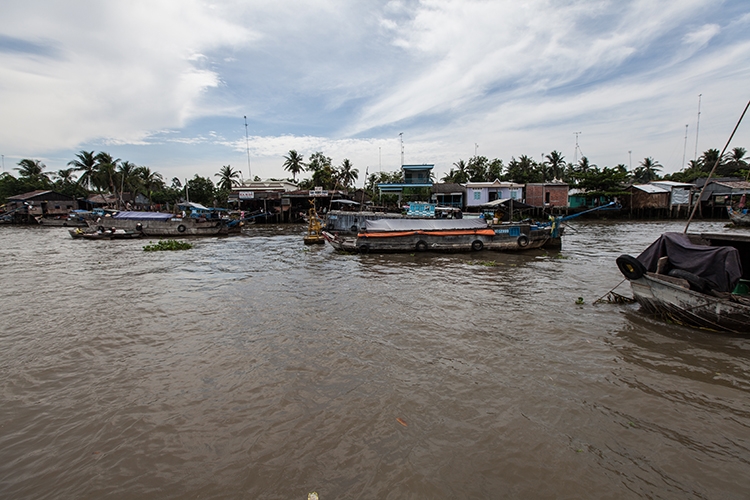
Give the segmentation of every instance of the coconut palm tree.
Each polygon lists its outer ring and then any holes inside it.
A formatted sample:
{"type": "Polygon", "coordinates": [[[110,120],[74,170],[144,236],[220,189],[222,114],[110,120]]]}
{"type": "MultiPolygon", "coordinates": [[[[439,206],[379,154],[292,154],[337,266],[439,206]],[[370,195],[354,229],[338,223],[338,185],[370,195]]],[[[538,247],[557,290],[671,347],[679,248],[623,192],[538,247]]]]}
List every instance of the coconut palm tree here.
{"type": "Polygon", "coordinates": [[[553,178],[549,180],[562,179],[564,174],[565,164],[564,157],[559,151],[553,150],[549,155],[545,155],[546,161],[548,168],[548,172],[553,178]]]}
{"type": "Polygon", "coordinates": [[[163,178],[161,174],[157,172],[152,172],[148,166],[141,166],[136,169],[136,173],[145,189],[146,189],[146,194],[150,203],[154,189],[160,187],[163,182],[163,178]]]}
{"type": "Polygon", "coordinates": [[[96,155],[96,172],[92,181],[95,187],[100,191],[107,190],[117,197],[118,180],[117,167],[120,160],[112,158],[110,154],[105,152],[101,152],[96,155]]]}
{"type": "Polygon", "coordinates": [[[284,155],[285,161],[283,165],[284,169],[292,173],[294,181],[296,182],[296,176],[305,169],[305,165],[303,156],[299,154],[296,150],[290,150],[288,154],[285,157],[284,155]]]}
{"type": "Polygon", "coordinates": [[[64,169],[58,170],[56,174],[54,174],[55,178],[63,185],[71,184],[76,181],[73,175],[74,168],[70,168],[68,169],[64,169]]]}
{"type": "Polygon", "coordinates": [[[19,167],[15,169],[19,172],[21,178],[22,178],[36,184],[48,185],[50,182],[48,175],[44,171],[46,165],[39,160],[23,159],[18,163],[19,167]]]}
{"type": "Polygon", "coordinates": [[[467,163],[464,160],[460,159],[452,165],[456,166],[456,171],[453,182],[460,184],[468,182],[470,178],[469,167],[467,163]]]}
{"type": "Polygon", "coordinates": [[[92,186],[93,177],[95,177],[97,161],[93,151],[90,152],[82,150],[76,155],[76,159],[68,162],[68,166],[72,166],[77,171],[82,171],[83,173],[78,179],[78,183],[90,190],[92,186]]]}
{"type": "Polygon", "coordinates": [[[236,179],[240,176],[238,171],[234,171],[230,165],[226,165],[221,168],[219,172],[215,176],[219,177],[218,187],[226,191],[231,191],[232,187],[239,185],[239,181],[236,179]]]}
{"type": "Polygon", "coordinates": [[[639,166],[634,170],[633,175],[636,181],[642,183],[647,183],[653,180],[659,179],[658,171],[664,167],[651,157],[647,157],[641,161],[639,166]]]}
{"type": "Polygon", "coordinates": [[[348,188],[353,185],[358,178],[359,169],[352,168],[353,166],[349,159],[344,159],[341,166],[338,170],[338,177],[340,185],[345,188],[348,188]]]}
{"type": "Polygon", "coordinates": [[[717,169],[717,175],[724,176],[730,176],[740,174],[740,170],[746,170],[748,166],[746,155],[747,151],[745,148],[739,147],[734,147],[731,152],[725,154],[721,167],[717,169]]]}

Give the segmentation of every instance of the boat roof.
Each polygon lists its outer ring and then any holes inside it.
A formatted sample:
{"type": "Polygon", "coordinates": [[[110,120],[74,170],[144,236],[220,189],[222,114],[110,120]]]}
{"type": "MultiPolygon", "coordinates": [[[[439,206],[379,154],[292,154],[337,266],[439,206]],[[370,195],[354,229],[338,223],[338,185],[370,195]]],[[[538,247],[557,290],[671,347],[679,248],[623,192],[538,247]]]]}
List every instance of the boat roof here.
{"type": "Polygon", "coordinates": [[[169,213],[157,212],[150,212],[128,211],[122,211],[111,217],[117,219],[140,220],[167,220],[172,219],[173,215],[169,213]]]}
{"type": "Polygon", "coordinates": [[[488,227],[486,222],[482,219],[378,219],[374,220],[365,220],[366,232],[408,231],[414,231],[425,230],[429,231],[450,230],[483,229],[488,227]]]}

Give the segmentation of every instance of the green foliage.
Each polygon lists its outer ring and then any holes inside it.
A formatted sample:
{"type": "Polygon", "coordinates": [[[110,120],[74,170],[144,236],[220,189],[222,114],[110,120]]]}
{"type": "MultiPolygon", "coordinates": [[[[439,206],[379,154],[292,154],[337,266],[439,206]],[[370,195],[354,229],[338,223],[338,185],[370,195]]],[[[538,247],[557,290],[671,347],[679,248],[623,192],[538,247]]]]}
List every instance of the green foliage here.
{"type": "Polygon", "coordinates": [[[161,240],[154,244],[150,244],[143,247],[143,250],[147,252],[158,251],[166,251],[187,250],[192,248],[192,244],[175,240],[169,239],[171,240],[161,240]]]}
{"type": "Polygon", "coordinates": [[[196,174],[194,177],[187,182],[187,187],[188,197],[190,201],[208,206],[212,205],[215,198],[215,188],[213,182],[208,178],[202,177],[196,174]]]}

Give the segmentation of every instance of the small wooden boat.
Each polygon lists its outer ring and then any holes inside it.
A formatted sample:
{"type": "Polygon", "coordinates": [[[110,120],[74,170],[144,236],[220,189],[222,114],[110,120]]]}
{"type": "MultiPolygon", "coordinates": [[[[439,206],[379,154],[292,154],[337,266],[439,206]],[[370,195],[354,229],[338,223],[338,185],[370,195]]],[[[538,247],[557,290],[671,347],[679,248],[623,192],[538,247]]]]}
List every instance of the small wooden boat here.
{"type": "Polygon", "coordinates": [[[688,326],[730,333],[750,335],[750,235],[705,233],[699,234],[665,233],[636,258],[629,255],[621,255],[617,260],[618,268],[630,282],[634,298],[645,311],[658,315],[670,321],[688,326]]]}
{"type": "Polygon", "coordinates": [[[72,237],[78,239],[98,240],[131,239],[143,237],[143,233],[138,231],[131,231],[113,228],[99,231],[85,231],[79,228],[68,231],[72,237]]]}
{"type": "Polygon", "coordinates": [[[727,211],[730,219],[735,226],[750,227],[750,211],[746,208],[735,210],[730,206],[727,206],[727,211]]]}

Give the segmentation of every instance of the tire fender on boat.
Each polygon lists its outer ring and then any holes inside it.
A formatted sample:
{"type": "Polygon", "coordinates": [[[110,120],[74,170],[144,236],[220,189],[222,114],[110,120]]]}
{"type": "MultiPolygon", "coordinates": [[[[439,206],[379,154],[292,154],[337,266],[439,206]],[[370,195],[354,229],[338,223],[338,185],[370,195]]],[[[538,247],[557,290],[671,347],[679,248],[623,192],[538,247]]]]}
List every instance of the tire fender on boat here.
{"type": "Polygon", "coordinates": [[[142,223],[137,223],[135,228],[137,232],[142,232],[143,228],[142,223]]]}
{"type": "Polygon", "coordinates": [[[415,248],[417,252],[423,252],[427,250],[428,248],[428,244],[424,240],[420,240],[416,243],[415,248]]]}
{"type": "Polygon", "coordinates": [[[636,280],[641,278],[647,271],[646,266],[636,258],[626,254],[624,254],[616,259],[617,266],[621,273],[629,280],[636,280]]]}
{"type": "Polygon", "coordinates": [[[182,224],[180,224],[177,228],[178,232],[183,233],[186,231],[186,226],[182,224]]]}
{"type": "Polygon", "coordinates": [[[472,252],[473,251],[481,251],[483,248],[483,242],[480,240],[474,240],[471,245],[472,252]]]}
{"type": "Polygon", "coordinates": [[[370,248],[369,244],[368,244],[364,243],[366,244],[361,244],[358,248],[359,253],[365,254],[369,253],[370,249],[370,248]]]}
{"type": "Polygon", "coordinates": [[[527,235],[523,234],[522,234],[518,237],[517,242],[520,247],[526,247],[529,243],[529,239],[527,235]]]}
{"type": "Polygon", "coordinates": [[[350,227],[350,231],[353,232],[358,232],[359,230],[358,226],[357,225],[353,225],[350,227]]]}
{"type": "Polygon", "coordinates": [[[104,227],[100,225],[98,226],[97,227],[97,231],[102,232],[104,231],[104,227]]]}

